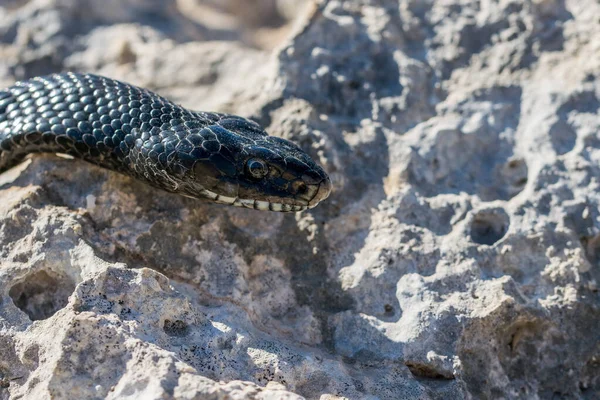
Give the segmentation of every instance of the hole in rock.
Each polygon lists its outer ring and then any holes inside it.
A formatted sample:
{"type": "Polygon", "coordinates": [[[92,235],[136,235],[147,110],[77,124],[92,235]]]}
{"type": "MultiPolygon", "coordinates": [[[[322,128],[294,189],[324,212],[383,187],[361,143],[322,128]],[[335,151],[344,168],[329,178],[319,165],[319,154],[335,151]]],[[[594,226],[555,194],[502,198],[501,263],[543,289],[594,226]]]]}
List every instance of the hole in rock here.
{"type": "Polygon", "coordinates": [[[562,155],[567,153],[571,151],[574,147],[576,143],[577,135],[576,131],[566,120],[560,120],[552,125],[549,131],[549,134],[552,146],[558,155],[562,155]]]}
{"type": "Polygon", "coordinates": [[[166,334],[170,336],[177,337],[182,337],[188,335],[188,325],[184,321],[178,320],[172,321],[168,319],[164,321],[163,329],[166,334]]]}
{"type": "Polygon", "coordinates": [[[581,239],[581,243],[585,250],[586,257],[592,265],[600,265],[600,234],[592,237],[585,237],[581,239]]]}
{"type": "Polygon", "coordinates": [[[528,181],[528,168],[524,159],[518,158],[511,158],[504,166],[501,171],[501,173],[507,186],[507,197],[511,198],[521,192],[524,188],[528,181]]]}
{"type": "Polygon", "coordinates": [[[420,378],[425,378],[443,380],[450,380],[455,379],[454,375],[447,371],[439,371],[433,366],[418,362],[410,361],[406,361],[405,364],[408,368],[413,376],[420,378]]]}
{"type": "Polygon", "coordinates": [[[61,276],[51,275],[45,271],[40,271],[27,276],[23,281],[16,284],[9,289],[9,294],[15,305],[29,316],[30,320],[43,320],[48,318],[67,305],[69,297],[75,288],[75,283],[65,276],[61,276]]]}
{"type": "Polygon", "coordinates": [[[495,209],[493,210],[487,210],[478,212],[473,219],[471,226],[471,230],[470,235],[472,240],[476,243],[486,245],[492,245],[501,239],[506,233],[510,223],[509,218],[505,211],[501,209],[495,209]]]}
{"type": "Polygon", "coordinates": [[[19,376],[15,377],[6,377],[0,378],[0,389],[7,389],[11,386],[11,382],[19,380],[23,378],[22,376],[19,376]]]}
{"type": "Polygon", "coordinates": [[[350,88],[350,89],[355,90],[359,89],[361,86],[360,82],[355,80],[350,80],[348,84],[350,88]]]}

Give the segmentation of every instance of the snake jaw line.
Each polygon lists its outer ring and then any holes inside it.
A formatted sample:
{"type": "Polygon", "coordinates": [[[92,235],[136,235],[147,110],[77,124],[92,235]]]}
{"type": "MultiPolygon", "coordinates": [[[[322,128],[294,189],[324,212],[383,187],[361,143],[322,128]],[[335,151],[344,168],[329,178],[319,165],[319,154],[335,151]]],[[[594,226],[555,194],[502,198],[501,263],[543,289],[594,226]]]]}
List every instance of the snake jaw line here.
{"type": "Polygon", "coordinates": [[[256,200],[254,203],[256,209],[264,211],[268,211],[269,209],[269,202],[265,201],[256,200]]]}
{"type": "Polygon", "coordinates": [[[235,201],[236,203],[237,198],[233,197],[226,196],[222,195],[217,195],[215,199],[217,202],[226,204],[230,205],[234,205],[235,201]]]}
{"type": "Polygon", "coordinates": [[[211,200],[221,204],[233,205],[233,206],[264,211],[287,212],[300,212],[315,207],[286,204],[259,200],[247,199],[243,199],[220,195],[205,189],[203,192],[211,200]]]}

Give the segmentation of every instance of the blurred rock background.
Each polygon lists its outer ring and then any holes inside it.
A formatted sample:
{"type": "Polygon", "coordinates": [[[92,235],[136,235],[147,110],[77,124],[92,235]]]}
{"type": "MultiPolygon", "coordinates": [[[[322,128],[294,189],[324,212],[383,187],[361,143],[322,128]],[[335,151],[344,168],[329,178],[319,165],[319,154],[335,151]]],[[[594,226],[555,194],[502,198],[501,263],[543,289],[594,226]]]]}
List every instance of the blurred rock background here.
{"type": "Polygon", "coordinates": [[[94,72],[150,88],[192,109],[230,112],[254,118],[272,134],[293,140],[327,168],[336,187],[330,199],[305,214],[285,215],[213,205],[162,193],[130,179],[75,160],[40,154],[0,176],[0,399],[29,398],[396,399],[592,399],[600,397],[600,83],[600,4],[595,0],[404,0],[240,1],[213,0],[5,0],[0,3],[0,82],[3,86],[32,76],[67,70],[94,72]]]}

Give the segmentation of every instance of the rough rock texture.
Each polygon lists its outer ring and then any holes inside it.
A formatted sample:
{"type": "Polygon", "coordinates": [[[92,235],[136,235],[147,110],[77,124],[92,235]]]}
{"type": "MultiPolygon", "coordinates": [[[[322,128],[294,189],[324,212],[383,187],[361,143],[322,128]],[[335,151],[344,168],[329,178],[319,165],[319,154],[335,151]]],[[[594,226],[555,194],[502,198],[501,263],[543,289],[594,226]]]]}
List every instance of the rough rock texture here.
{"type": "Polygon", "coordinates": [[[600,8],[597,0],[345,0],[322,1],[308,6],[289,38],[269,46],[274,52],[244,46],[247,29],[287,16],[280,8],[291,2],[263,1],[265,21],[257,21],[257,13],[233,12],[236,2],[47,0],[11,1],[0,7],[0,82],[5,84],[37,74],[69,69],[96,72],[152,88],[192,108],[227,111],[253,117],[272,133],[294,140],[326,166],[336,186],[332,198],[308,213],[285,215],[224,207],[162,193],[130,179],[80,162],[48,155],[34,157],[0,177],[0,399],[21,398],[333,399],[338,398],[397,399],[503,398],[508,399],[591,399],[600,397],[600,8]],[[247,19],[238,32],[204,24],[188,8],[201,7],[247,19]]]}

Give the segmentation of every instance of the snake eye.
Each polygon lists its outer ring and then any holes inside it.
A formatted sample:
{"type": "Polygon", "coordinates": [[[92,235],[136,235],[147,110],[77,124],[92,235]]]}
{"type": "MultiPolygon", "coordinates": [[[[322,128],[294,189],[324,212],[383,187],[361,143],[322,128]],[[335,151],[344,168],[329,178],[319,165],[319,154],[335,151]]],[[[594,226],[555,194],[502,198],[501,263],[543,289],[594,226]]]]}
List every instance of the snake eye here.
{"type": "Polygon", "coordinates": [[[268,171],[268,167],[266,163],[259,159],[254,158],[247,161],[246,166],[247,171],[252,177],[256,179],[260,179],[267,175],[268,171]]]}

